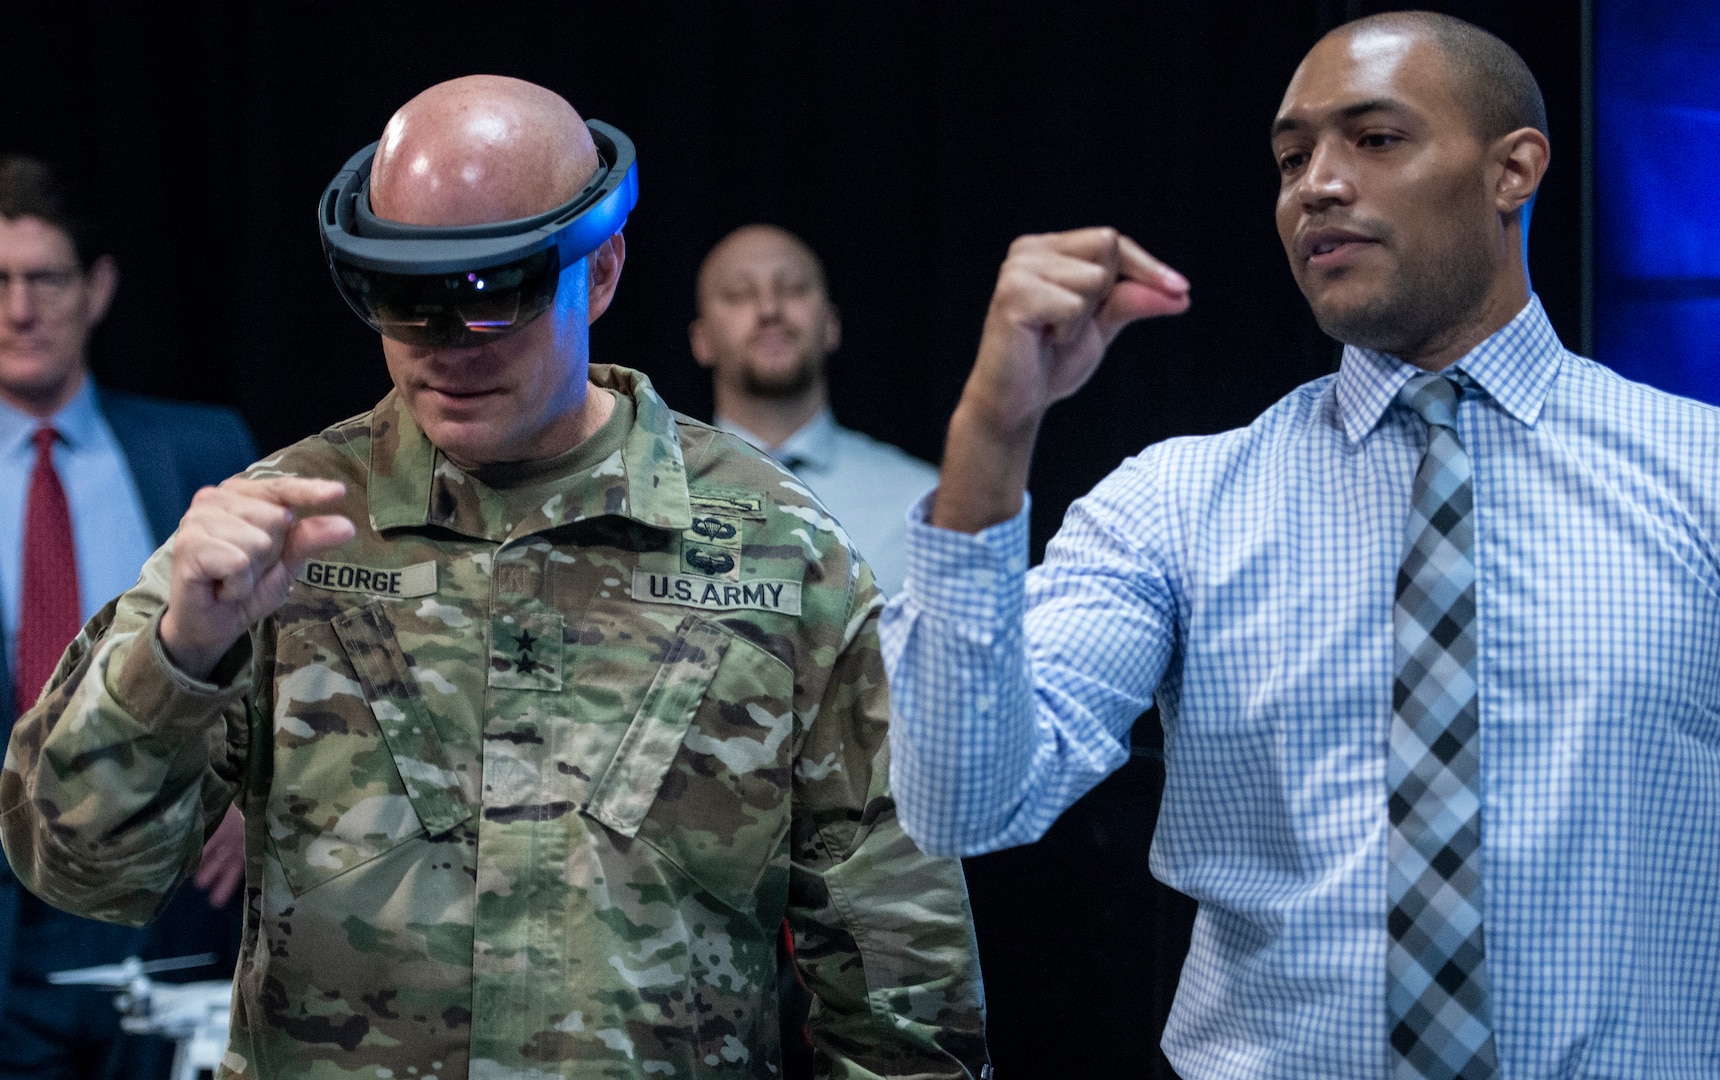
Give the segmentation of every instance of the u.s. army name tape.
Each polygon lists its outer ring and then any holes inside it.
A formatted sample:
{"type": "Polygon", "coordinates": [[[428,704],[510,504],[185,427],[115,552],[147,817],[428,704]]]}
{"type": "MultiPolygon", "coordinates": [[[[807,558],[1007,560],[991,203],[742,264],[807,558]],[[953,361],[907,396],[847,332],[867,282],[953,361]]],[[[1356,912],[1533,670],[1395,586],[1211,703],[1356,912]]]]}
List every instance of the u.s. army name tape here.
{"type": "Polygon", "coordinates": [[[801,613],[801,583],[789,580],[767,580],[735,581],[688,575],[654,573],[644,570],[634,570],[632,596],[635,600],[719,610],[752,609],[777,612],[797,616],[801,613]]]}

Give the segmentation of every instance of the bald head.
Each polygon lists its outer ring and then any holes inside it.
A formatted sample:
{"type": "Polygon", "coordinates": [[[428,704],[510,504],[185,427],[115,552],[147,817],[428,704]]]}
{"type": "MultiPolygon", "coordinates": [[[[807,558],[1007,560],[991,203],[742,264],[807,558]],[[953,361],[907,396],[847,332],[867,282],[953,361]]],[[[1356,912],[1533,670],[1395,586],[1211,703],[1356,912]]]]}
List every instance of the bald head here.
{"type": "Polygon", "coordinates": [[[1433,44],[1445,60],[1451,82],[1450,89],[1464,109],[1479,137],[1487,142],[1521,128],[1532,128],[1546,135],[1548,125],[1542,92],[1522,57],[1504,41],[1468,22],[1448,15],[1423,11],[1387,12],[1352,21],[1333,30],[1326,38],[1348,40],[1371,33],[1423,38],[1433,44]]]}
{"type": "Polygon", "coordinates": [[[385,127],[373,166],[370,195],[373,212],[383,218],[416,225],[462,225],[503,221],[540,214],[574,198],[600,165],[596,149],[580,115],[561,96],[532,83],[502,76],[476,75],[431,86],[401,107],[385,127]]]}
{"type": "Polygon", "coordinates": [[[704,311],[709,293],[724,276],[762,262],[784,263],[798,268],[822,295],[827,290],[822,264],[816,255],[800,238],[780,227],[764,224],[750,224],[736,229],[729,233],[708,252],[701,265],[696,282],[696,300],[700,311],[704,311]]]}
{"type": "Polygon", "coordinates": [[[697,287],[698,316],[689,327],[691,348],[698,363],[713,370],[717,412],[775,444],[799,427],[826,402],[825,360],[840,344],[840,319],[828,297],[822,265],[809,247],[793,234],[775,226],[756,224],[735,229],[712,248],[700,268],[697,287]]]}

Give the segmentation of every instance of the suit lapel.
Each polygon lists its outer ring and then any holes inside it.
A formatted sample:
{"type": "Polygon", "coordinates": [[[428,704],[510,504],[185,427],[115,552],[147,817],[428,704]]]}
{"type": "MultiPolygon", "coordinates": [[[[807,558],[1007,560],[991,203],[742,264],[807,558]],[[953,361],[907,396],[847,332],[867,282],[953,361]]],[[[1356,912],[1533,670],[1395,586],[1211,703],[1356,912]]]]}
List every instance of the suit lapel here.
{"type": "Polygon", "coordinates": [[[106,395],[97,386],[96,401],[126,460],[145,513],[155,545],[163,544],[176,528],[190,498],[174,447],[163,429],[133,416],[124,397],[106,395]]]}

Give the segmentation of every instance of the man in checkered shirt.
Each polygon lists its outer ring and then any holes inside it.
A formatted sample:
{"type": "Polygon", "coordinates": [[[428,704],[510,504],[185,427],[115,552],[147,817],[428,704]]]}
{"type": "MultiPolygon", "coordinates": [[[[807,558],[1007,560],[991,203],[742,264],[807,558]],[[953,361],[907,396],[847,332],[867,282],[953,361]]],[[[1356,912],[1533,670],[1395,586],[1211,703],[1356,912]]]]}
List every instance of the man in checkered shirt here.
{"type": "Polygon", "coordinates": [[[1167,784],[1150,859],[1155,875],[1201,904],[1163,1049],[1186,1078],[1720,1077],[1720,412],[1628,382],[1561,347],[1529,285],[1524,251],[1530,204],[1550,159],[1542,96],[1519,56],[1492,36],[1447,16],[1400,12],[1348,23],[1317,43],[1293,77],[1271,131],[1281,182],[1276,221],[1293,273],[1323,329],[1346,344],[1340,372],[1297,389],[1245,429],[1148,447],[1072,507],[1042,566],[1026,574],[1025,479],[1043,411],[1083,385],[1122,326],[1187,307],[1188,281],[1110,228],[1019,238],[1002,267],[973,371],[951,422],[940,487],[912,513],[908,580],[883,625],[892,689],[892,775],[905,828],[929,852],[966,855],[1037,840],[1059,813],[1128,758],[1128,726],[1156,700],[1164,727],[1167,784]]]}

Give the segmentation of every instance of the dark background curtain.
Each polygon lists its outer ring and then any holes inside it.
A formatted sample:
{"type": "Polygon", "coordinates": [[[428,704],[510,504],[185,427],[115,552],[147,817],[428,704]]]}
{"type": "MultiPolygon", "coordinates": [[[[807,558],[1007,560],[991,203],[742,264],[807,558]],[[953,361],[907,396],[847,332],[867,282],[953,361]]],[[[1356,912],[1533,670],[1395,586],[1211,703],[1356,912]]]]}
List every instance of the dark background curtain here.
{"type": "MultiPolygon", "coordinates": [[[[797,231],[824,257],[846,332],[831,373],[839,418],[936,461],[1004,250],[1014,235],[1107,222],[1126,231],[1193,280],[1192,312],[1127,331],[1090,387],[1050,415],[1035,462],[1033,531],[1036,556],[1071,500],[1148,442],[1242,425],[1295,385],[1334,370],[1338,348],[1317,330],[1288,274],[1271,218],[1277,185],[1266,133],[1294,65],[1325,29],[1395,5],[1322,0],[920,3],[900,2],[471,3],[195,2],[134,5],[8,0],[0,149],[44,153],[72,165],[112,218],[123,277],[117,304],[94,349],[98,377],[117,388],[237,405],[269,448],[366,409],[389,388],[374,335],[347,311],[328,281],[312,217],[323,186],[404,100],[435,81],[479,71],[521,76],[560,91],[585,115],[616,123],[638,144],[642,189],[617,302],[594,329],[594,359],[642,368],[675,407],[708,418],[710,389],[685,347],[694,272],[706,248],[734,225],[764,219],[797,231]]],[[[1146,864],[1162,778],[1152,718],[1137,726],[1136,759],[1069,812],[1038,845],[968,861],[990,1001],[994,1054],[1003,1077],[1167,1076],[1157,1045],[1192,922],[1192,903],[1153,882],[1146,864]]],[[[1532,278],[1567,345],[1583,344],[1583,47],[1580,3],[1427,3],[1496,31],[1525,56],[1547,94],[1555,154],[1533,221],[1532,278]]]]}

